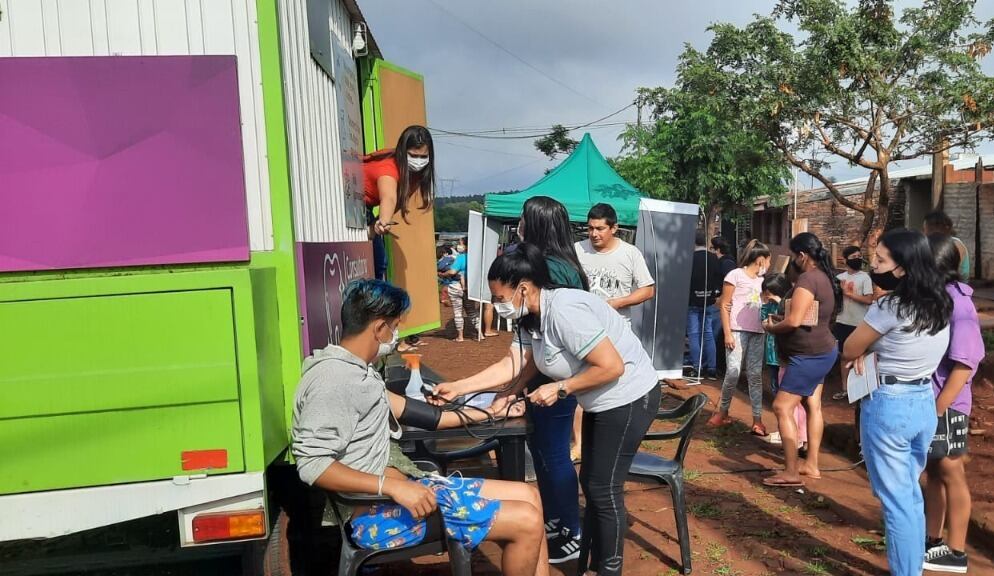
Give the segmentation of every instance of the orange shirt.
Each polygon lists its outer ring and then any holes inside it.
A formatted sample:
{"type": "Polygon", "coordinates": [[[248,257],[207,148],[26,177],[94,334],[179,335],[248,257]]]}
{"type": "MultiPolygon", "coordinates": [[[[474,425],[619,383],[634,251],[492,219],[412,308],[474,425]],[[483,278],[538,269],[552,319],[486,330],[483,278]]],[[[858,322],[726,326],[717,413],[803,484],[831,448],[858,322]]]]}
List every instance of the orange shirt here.
{"type": "MultiPolygon", "coordinates": [[[[379,191],[377,185],[377,180],[383,176],[389,176],[399,181],[399,171],[393,156],[388,156],[381,159],[374,159],[371,155],[363,158],[364,187],[364,201],[366,206],[371,208],[379,205],[380,201],[379,191]]],[[[378,154],[385,151],[380,151],[375,154],[378,154]]]]}

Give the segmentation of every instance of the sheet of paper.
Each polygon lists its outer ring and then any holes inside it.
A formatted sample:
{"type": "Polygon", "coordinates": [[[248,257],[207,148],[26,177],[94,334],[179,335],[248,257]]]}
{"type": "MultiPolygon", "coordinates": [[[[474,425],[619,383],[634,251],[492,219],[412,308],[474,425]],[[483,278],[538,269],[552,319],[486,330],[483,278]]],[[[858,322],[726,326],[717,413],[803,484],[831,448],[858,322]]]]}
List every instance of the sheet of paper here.
{"type": "Polygon", "coordinates": [[[847,390],[849,403],[853,403],[869,395],[879,388],[879,376],[877,366],[877,359],[875,354],[871,353],[863,357],[864,367],[863,374],[858,374],[851,369],[847,377],[847,390]]]}

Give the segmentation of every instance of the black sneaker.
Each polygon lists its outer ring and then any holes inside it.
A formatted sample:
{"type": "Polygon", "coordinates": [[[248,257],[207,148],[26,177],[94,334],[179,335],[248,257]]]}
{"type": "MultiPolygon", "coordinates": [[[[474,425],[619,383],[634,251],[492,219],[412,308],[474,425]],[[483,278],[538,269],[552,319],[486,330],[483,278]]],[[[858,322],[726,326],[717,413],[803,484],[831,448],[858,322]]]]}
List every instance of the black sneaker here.
{"type": "Polygon", "coordinates": [[[570,529],[564,528],[560,533],[548,541],[549,564],[556,564],[563,563],[572,560],[577,559],[579,556],[581,541],[579,536],[574,536],[570,529]]]}
{"type": "Polygon", "coordinates": [[[551,539],[559,535],[560,530],[559,525],[559,519],[553,519],[546,522],[545,527],[546,538],[551,539]]]}
{"type": "Polygon", "coordinates": [[[944,544],[934,547],[928,550],[925,555],[924,569],[929,571],[966,574],[968,567],[968,558],[966,553],[959,554],[955,553],[947,545],[944,544]]]}

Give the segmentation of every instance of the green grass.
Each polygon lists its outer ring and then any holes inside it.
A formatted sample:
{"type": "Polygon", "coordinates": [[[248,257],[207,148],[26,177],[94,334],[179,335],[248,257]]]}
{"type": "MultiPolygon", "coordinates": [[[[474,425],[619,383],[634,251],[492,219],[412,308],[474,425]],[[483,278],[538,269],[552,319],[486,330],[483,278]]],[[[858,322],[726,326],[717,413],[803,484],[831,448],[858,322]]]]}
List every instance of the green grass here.
{"type": "Polygon", "coordinates": [[[822,546],[815,546],[810,551],[810,555],[814,557],[824,557],[828,556],[829,548],[822,546]]]}
{"type": "Polygon", "coordinates": [[[684,470],[684,479],[689,482],[692,482],[702,477],[703,473],[699,471],[693,470],[684,470]]]}
{"type": "Polygon", "coordinates": [[[705,503],[695,504],[690,506],[690,511],[695,517],[706,519],[716,519],[722,517],[723,513],[721,509],[713,502],[707,502],[705,503]]]}
{"type": "Polygon", "coordinates": [[[879,551],[886,551],[886,545],[884,541],[878,538],[858,536],[850,539],[855,544],[865,549],[879,551]]]}
{"type": "Polygon", "coordinates": [[[818,561],[813,561],[806,564],[804,568],[804,573],[814,576],[826,576],[830,575],[828,567],[825,563],[818,561]]]}
{"type": "Polygon", "coordinates": [[[728,550],[725,546],[711,541],[706,548],[706,554],[709,559],[715,562],[721,561],[728,550]]]}
{"type": "Polygon", "coordinates": [[[715,576],[738,576],[742,574],[740,571],[733,569],[729,564],[724,564],[719,566],[712,571],[715,576]]]}

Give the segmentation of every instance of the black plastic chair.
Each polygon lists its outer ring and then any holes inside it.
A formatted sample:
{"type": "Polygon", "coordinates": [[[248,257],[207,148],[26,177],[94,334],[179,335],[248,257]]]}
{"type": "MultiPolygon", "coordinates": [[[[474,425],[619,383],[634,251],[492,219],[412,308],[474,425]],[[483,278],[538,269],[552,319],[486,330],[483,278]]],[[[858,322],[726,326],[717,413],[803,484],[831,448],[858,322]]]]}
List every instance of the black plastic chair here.
{"type": "Polygon", "coordinates": [[[495,439],[483,441],[471,446],[454,450],[444,451],[438,449],[438,441],[432,440],[428,440],[421,442],[419,448],[423,449],[416,452],[417,457],[422,457],[426,458],[438,466],[441,474],[447,475],[449,466],[452,462],[477,457],[495,450],[499,449],[499,441],[495,439]]]}
{"type": "MultiPolygon", "coordinates": [[[[451,572],[454,576],[468,576],[472,575],[471,564],[471,553],[460,542],[447,538],[441,512],[439,508],[427,519],[427,528],[425,537],[421,544],[409,547],[375,550],[361,548],[352,540],[350,523],[342,517],[339,507],[368,506],[373,504],[394,503],[390,498],[371,495],[347,495],[335,492],[328,492],[333,504],[332,511],[340,530],[342,542],[338,576],[356,576],[364,564],[380,564],[408,560],[418,557],[439,554],[448,552],[451,572]]],[[[423,470],[431,472],[439,471],[434,463],[418,461],[416,465],[423,470]]]]}
{"type": "Polygon", "coordinates": [[[629,475],[642,479],[648,479],[667,484],[671,491],[681,553],[681,561],[684,575],[692,572],[690,543],[686,512],[683,478],[683,461],[689,446],[695,420],[709,399],[703,394],[695,394],[673,410],[660,410],[655,419],[665,421],[681,420],[680,426],[672,430],[660,431],[649,431],[645,436],[645,440],[665,440],[679,438],[680,441],[673,459],[669,459],[645,452],[636,453],[629,475]]]}

